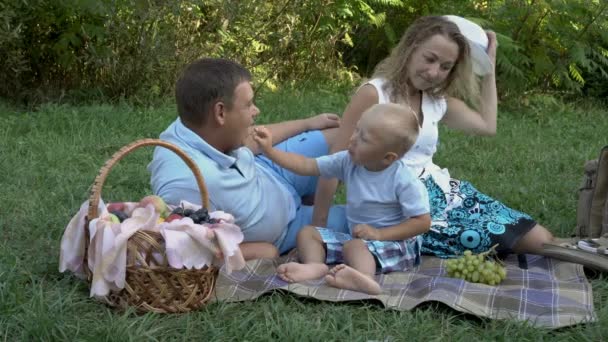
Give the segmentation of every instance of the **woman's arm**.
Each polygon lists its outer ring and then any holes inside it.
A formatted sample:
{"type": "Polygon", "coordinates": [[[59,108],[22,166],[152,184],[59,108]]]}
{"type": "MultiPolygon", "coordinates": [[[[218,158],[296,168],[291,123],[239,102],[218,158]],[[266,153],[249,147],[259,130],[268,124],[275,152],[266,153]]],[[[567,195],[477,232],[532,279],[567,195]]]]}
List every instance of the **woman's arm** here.
{"type": "MultiPolygon", "coordinates": [[[[447,112],[442,120],[448,127],[466,132],[470,134],[485,135],[495,135],[496,131],[497,113],[497,96],[495,74],[496,73],[492,72],[484,77],[481,83],[481,98],[479,111],[472,109],[464,102],[458,99],[449,97],[447,101],[447,112]]],[[[488,48],[488,54],[493,65],[495,68],[496,50],[496,36],[494,32],[488,32],[489,43],[488,48]]]]}
{"type": "MultiPolygon", "coordinates": [[[[378,94],[373,85],[364,85],[354,94],[344,113],[334,142],[330,142],[330,154],[347,149],[349,140],[355,129],[357,123],[361,117],[363,112],[373,105],[378,103],[378,94]]],[[[331,179],[319,178],[315,196],[312,225],[326,226],[329,211],[338,183],[337,179],[331,179]]]]}

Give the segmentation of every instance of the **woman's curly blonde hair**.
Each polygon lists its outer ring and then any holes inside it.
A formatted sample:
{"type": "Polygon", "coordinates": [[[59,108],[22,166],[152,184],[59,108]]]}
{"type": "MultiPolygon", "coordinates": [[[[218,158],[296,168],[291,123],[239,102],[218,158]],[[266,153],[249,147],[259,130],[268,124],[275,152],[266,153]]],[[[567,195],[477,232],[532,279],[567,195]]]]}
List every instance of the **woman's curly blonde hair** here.
{"type": "Polygon", "coordinates": [[[439,97],[449,95],[469,102],[476,106],[479,102],[479,87],[478,80],[472,70],[469,46],[467,40],[460,32],[456,24],[440,16],[426,16],[418,19],[411,24],[398,43],[392,50],[389,56],[379,63],[376,67],[372,77],[386,79],[385,90],[389,92],[390,100],[397,103],[408,103],[407,97],[408,91],[408,79],[407,67],[412,54],[417,47],[432,37],[439,34],[449,39],[458,45],[459,53],[455,64],[445,81],[438,87],[427,91],[428,96],[439,97]]]}

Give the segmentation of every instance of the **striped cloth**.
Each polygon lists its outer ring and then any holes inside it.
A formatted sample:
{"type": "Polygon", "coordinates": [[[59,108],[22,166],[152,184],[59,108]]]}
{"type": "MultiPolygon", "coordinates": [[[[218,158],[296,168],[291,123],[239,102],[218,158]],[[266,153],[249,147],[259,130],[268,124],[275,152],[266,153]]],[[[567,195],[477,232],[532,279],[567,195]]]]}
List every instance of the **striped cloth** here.
{"type": "Polygon", "coordinates": [[[507,268],[507,278],[498,286],[490,286],[466,282],[462,280],[446,277],[445,260],[429,256],[423,256],[421,267],[409,272],[396,272],[375,276],[383,290],[382,294],[376,296],[327,286],[322,279],[303,283],[289,284],[280,279],[275,272],[280,263],[297,260],[294,251],[288,255],[274,260],[251,260],[244,269],[228,275],[222,270],[218,277],[213,301],[237,302],[254,299],[267,292],[278,289],[285,290],[298,295],[334,302],[377,299],[387,308],[398,310],[410,310],[422,303],[432,301],[441,302],[458,311],[492,319],[511,319],[528,322],[536,326],[553,329],[597,320],[593,304],[592,288],[585,275],[581,265],[528,254],[528,270],[519,269],[516,256],[509,256],[505,261],[507,268]]]}

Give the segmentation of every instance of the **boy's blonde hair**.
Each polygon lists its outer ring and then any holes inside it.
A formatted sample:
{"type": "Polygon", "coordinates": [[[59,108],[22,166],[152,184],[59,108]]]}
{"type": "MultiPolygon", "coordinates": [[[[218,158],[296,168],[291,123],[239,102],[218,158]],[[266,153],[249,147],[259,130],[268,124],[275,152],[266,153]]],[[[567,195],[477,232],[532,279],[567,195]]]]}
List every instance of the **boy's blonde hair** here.
{"type": "Polygon", "coordinates": [[[364,112],[364,116],[368,117],[376,128],[380,129],[380,138],[383,142],[388,150],[395,153],[400,157],[404,155],[414,144],[418,137],[420,128],[418,118],[412,109],[408,106],[397,104],[389,103],[387,104],[378,104],[374,105],[364,112]]]}

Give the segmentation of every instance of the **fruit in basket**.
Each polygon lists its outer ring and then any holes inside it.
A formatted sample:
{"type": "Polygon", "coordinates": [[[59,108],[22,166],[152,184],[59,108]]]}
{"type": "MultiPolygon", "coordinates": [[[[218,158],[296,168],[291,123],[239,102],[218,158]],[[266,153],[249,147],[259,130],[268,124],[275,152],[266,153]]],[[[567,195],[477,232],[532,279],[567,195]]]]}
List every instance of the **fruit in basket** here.
{"type": "Polygon", "coordinates": [[[179,214],[175,213],[171,213],[165,220],[165,222],[170,222],[174,220],[178,220],[182,218],[183,218],[183,216],[179,214]]]}
{"type": "Polygon", "coordinates": [[[109,216],[111,222],[114,223],[119,223],[121,222],[119,218],[114,214],[110,213],[109,216]]]}
{"type": "Polygon", "coordinates": [[[193,221],[193,222],[197,224],[201,224],[207,222],[209,222],[210,217],[208,212],[206,208],[201,208],[194,212],[190,217],[193,221]]]}
{"type": "Polygon", "coordinates": [[[125,211],[126,207],[124,202],[111,202],[113,203],[109,203],[106,208],[108,211],[109,212],[121,211],[125,211]]]}
{"type": "Polygon", "coordinates": [[[179,216],[184,216],[184,208],[180,206],[176,207],[171,213],[170,216],[174,214],[181,215],[179,216]]]}
{"type": "Polygon", "coordinates": [[[188,217],[192,219],[195,224],[202,224],[207,223],[212,224],[217,223],[220,221],[211,218],[207,209],[206,208],[202,208],[195,210],[188,208],[184,208],[179,206],[175,208],[165,220],[165,222],[170,222],[174,220],[183,218],[188,217]]]}
{"type": "Polygon", "coordinates": [[[141,199],[138,206],[141,207],[145,208],[148,204],[152,204],[156,211],[157,212],[159,213],[161,218],[166,218],[170,213],[169,208],[161,197],[156,195],[148,195],[141,199]]]}
{"type": "Polygon", "coordinates": [[[119,220],[119,222],[123,222],[125,220],[129,217],[124,211],[120,210],[113,210],[108,212],[111,212],[109,213],[115,215],[119,220]]]}

